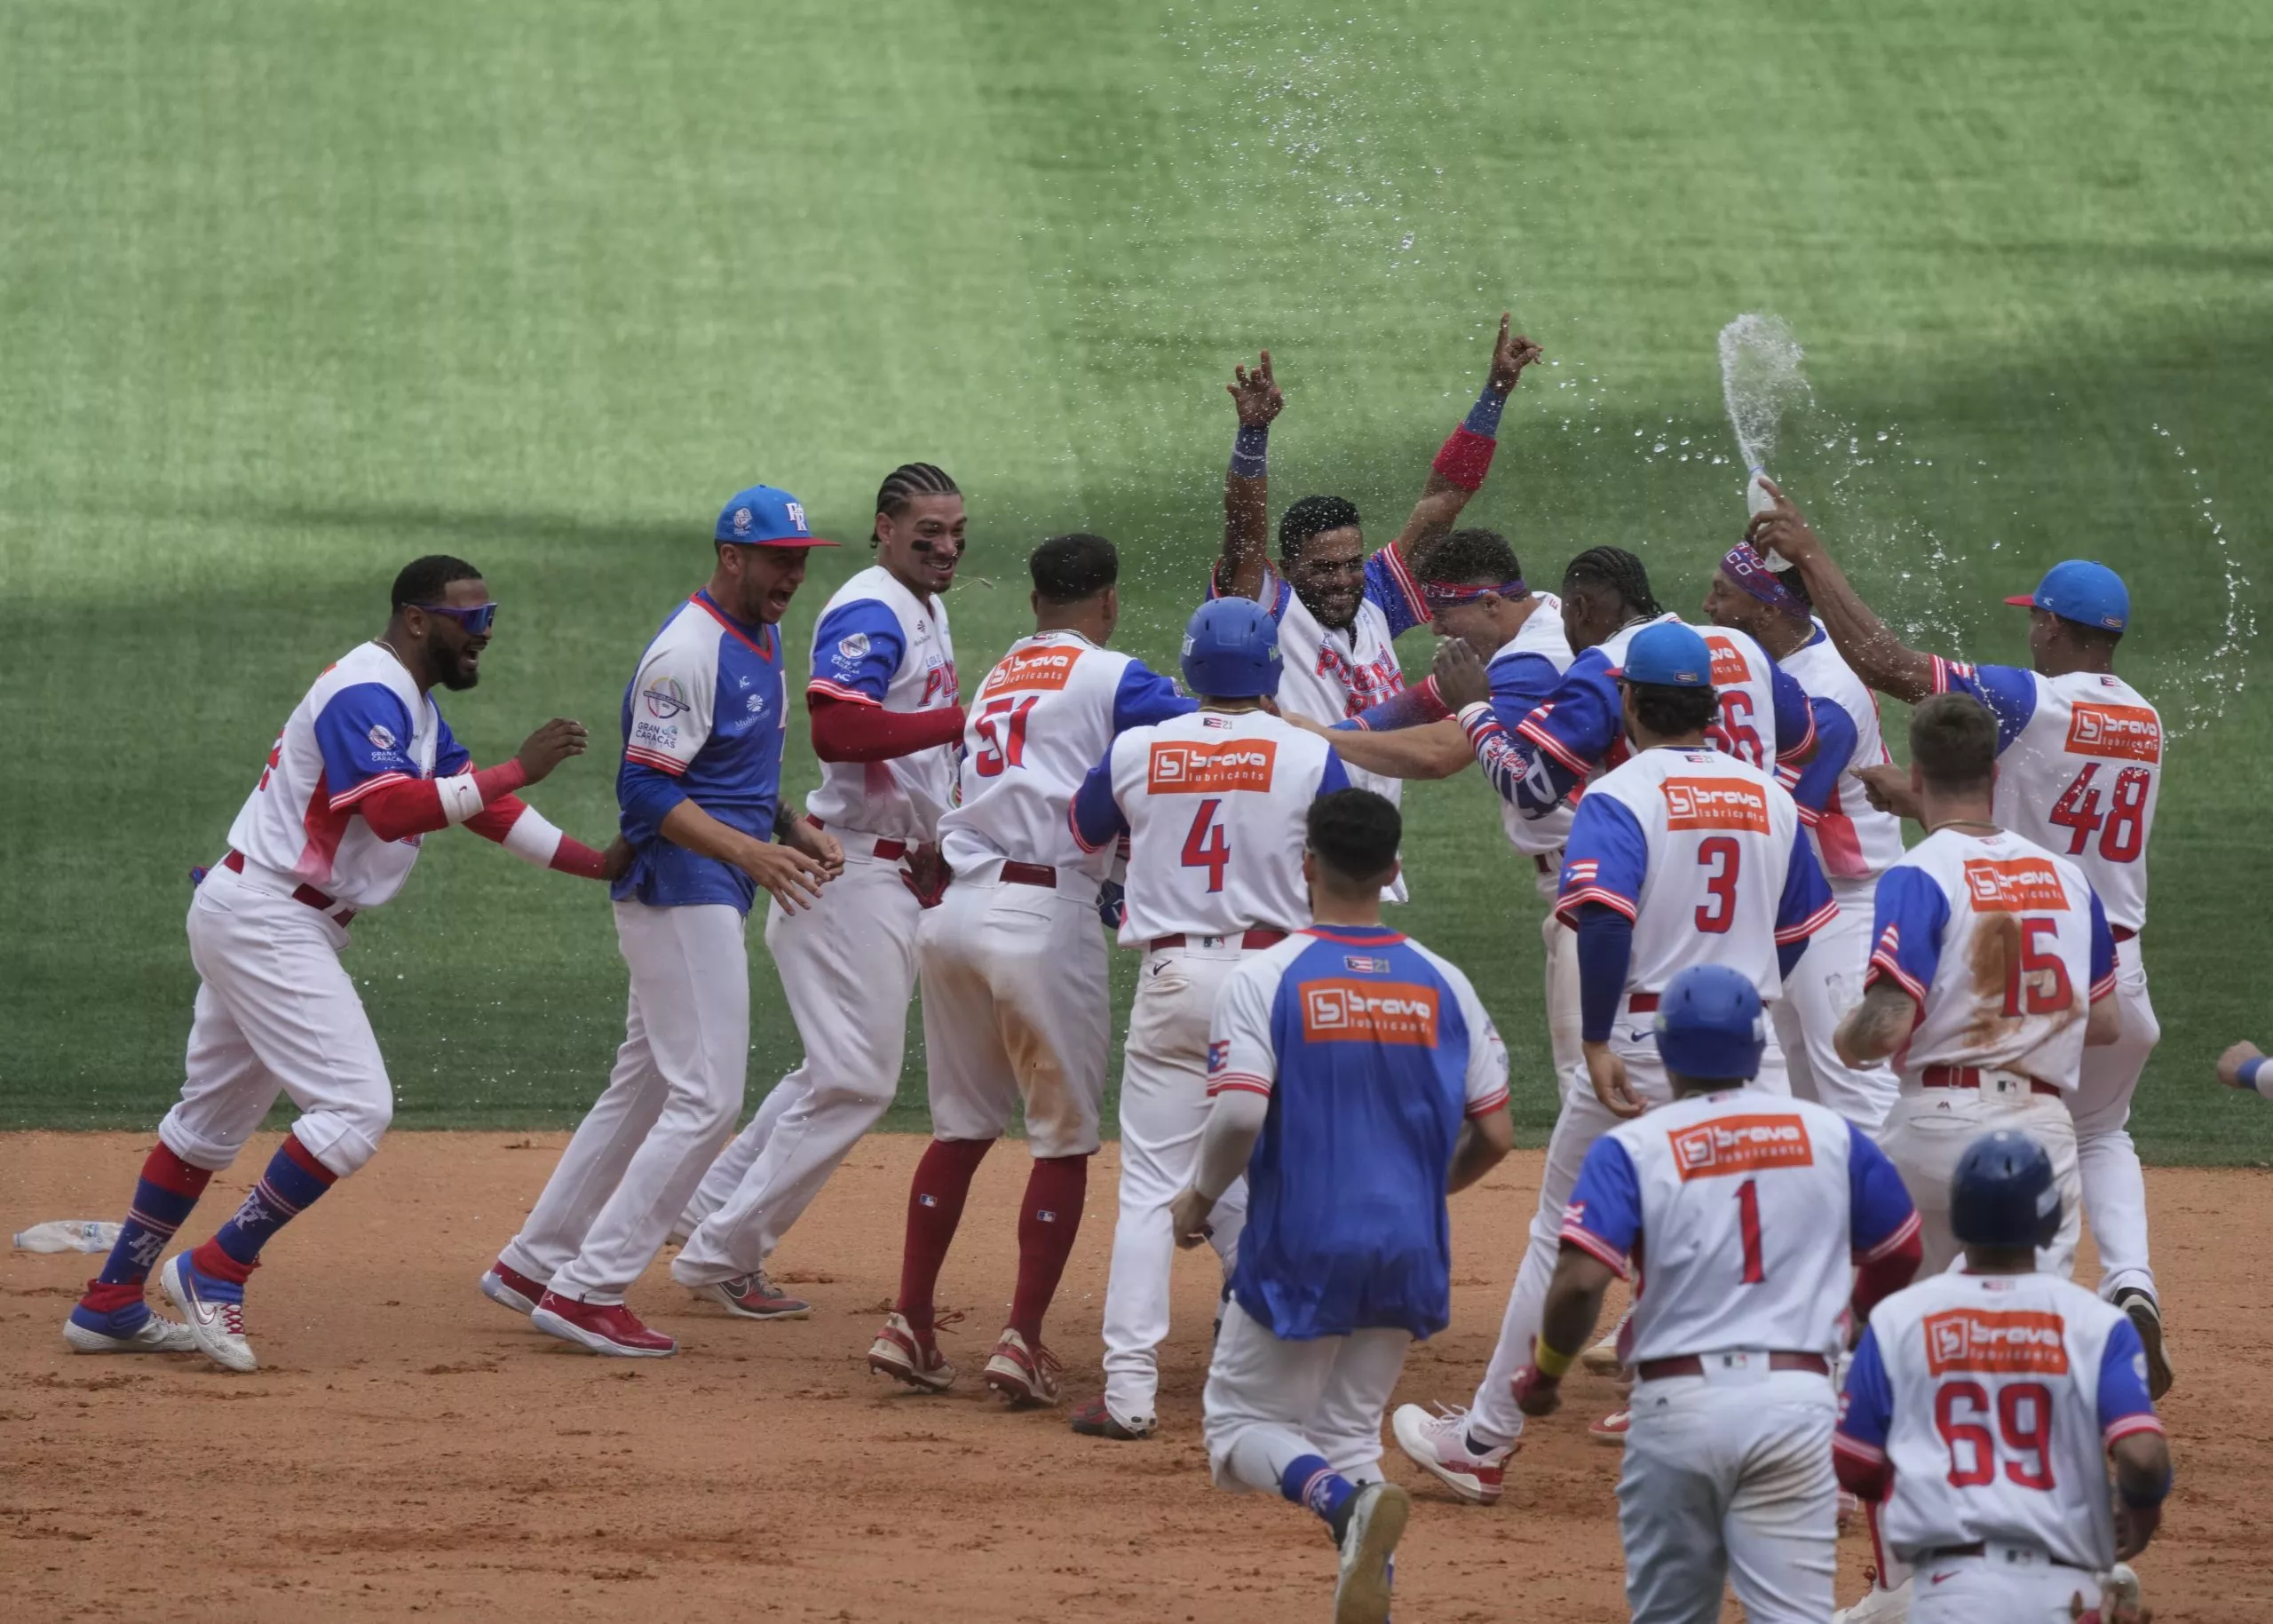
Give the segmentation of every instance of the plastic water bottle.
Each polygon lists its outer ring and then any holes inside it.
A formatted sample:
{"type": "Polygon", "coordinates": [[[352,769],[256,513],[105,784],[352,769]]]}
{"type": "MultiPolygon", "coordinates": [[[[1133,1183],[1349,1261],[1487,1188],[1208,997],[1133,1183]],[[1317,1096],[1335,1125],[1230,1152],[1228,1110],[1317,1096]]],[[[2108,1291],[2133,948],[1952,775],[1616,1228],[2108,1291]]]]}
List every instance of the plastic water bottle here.
{"type": "Polygon", "coordinates": [[[122,1226],[115,1222],[90,1220],[59,1220],[42,1223],[13,1235],[13,1245],[17,1250],[34,1253],[107,1252],[115,1245],[122,1226]]]}
{"type": "MultiPolygon", "coordinates": [[[[1749,468],[1746,497],[1748,519],[1773,510],[1776,498],[1767,490],[1764,469],[1756,463],[1749,468]]],[[[1771,571],[1780,573],[1794,567],[1790,562],[1771,549],[1763,553],[1764,562],[1771,571]]]]}

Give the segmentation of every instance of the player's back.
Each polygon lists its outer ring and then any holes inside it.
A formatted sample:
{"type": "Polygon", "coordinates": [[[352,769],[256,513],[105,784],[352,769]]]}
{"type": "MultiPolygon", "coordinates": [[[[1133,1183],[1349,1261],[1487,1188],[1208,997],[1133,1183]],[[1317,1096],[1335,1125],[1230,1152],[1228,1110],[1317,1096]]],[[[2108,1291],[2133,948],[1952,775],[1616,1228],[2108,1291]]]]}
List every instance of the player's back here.
{"type": "Polygon", "coordinates": [[[1308,807],[1321,791],[1346,782],[1331,747],[1317,736],[1259,709],[1234,712],[1205,710],[1124,733],[1115,741],[1109,757],[1113,794],[1129,826],[1126,911],[1119,939],[1124,946],[1141,946],[1168,935],[1231,936],[1254,927],[1296,930],[1311,917],[1302,862],[1308,807]]]}
{"type": "Polygon", "coordinates": [[[1449,1319],[1449,1235],[1445,1192],[1462,1121],[1505,1104],[1505,1052],[1469,982],[1458,970],[1396,931],[1379,927],[1313,926],[1241,962],[1220,996],[1210,1050],[1209,1095],[1240,1088],[1270,1093],[1272,1105],[1249,1164],[1247,1214],[1233,1287],[1250,1312],[1287,1338],[1333,1333],[1365,1326],[1398,1326],[1427,1336],[1449,1319]]]}
{"type": "Polygon", "coordinates": [[[1777,943],[1810,934],[1821,920],[1779,922],[1800,821],[1792,797],[1764,772],[1715,748],[1668,746],[1643,751],[1589,786],[1575,824],[1556,911],[1575,930],[1579,907],[1603,900],[1634,920],[1628,987],[1635,994],[1659,994],[1680,970],[1706,959],[1736,967],[1772,999],[1782,988],[1777,943]]]}
{"type": "MultiPolygon", "coordinates": [[[[952,708],[959,700],[957,676],[946,610],[941,598],[920,598],[882,566],[873,566],[850,577],[826,603],[815,628],[808,695],[907,712],[952,708]]],[[[957,789],[956,745],[944,744],[891,759],[864,762],[820,762],[821,785],[807,800],[806,810],[826,828],[918,843],[934,838],[939,818],[953,805],[957,789]]]]}
{"type": "MultiPolygon", "coordinates": [[[[1575,661],[1562,620],[1560,598],[1544,592],[1534,595],[1540,600],[1514,637],[1494,653],[1486,668],[1492,682],[1495,711],[1504,723],[1519,725],[1529,707],[1514,710],[1501,701],[1502,690],[1518,684],[1536,689],[1535,678],[1541,666],[1552,670],[1558,684],[1575,661]]],[[[1567,836],[1574,809],[1566,802],[1539,817],[1530,817],[1514,802],[1502,797],[1501,807],[1504,831],[1516,851],[1527,856],[1542,857],[1560,850],[1567,836]]]]}
{"type": "Polygon", "coordinates": [[[1872,805],[1857,769],[1891,764],[1892,758],[1884,743],[1877,701],[1818,624],[1809,642],[1780,661],[1781,668],[1813,698],[1828,700],[1843,710],[1855,728],[1856,744],[1823,810],[1810,831],[1827,876],[1834,882],[1872,878],[1904,854],[1900,819],[1872,805]]]}
{"type": "Polygon", "coordinates": [[[1753,766],[1773,771],[1779,749],[1797,742],[1779,740],[1773,690],[1775,664],[1758,643],[1747,634],[1731,628],[1696,626],[1712,654],[1711,679],[1717,694],[1718,718],[1707,735],[1712,744],[1753,766]]]}
{"type": "MultiPolygon", "coordinates": [[[[1835,1354],[1850,1286],[1850,1161],[1856,1129],[1828,1109],[1786,1096],[1746,1088],[1690,1094],[1612,1130],[1632,1167],[1640,1215],[1630,1363],[1737,1349],[1835,1354]]],[[[1580,1245],[1594,1239],[1578,1229],[1580,1245]]]]}
{"type": "Polygon", "coordinates": [[[1102,878],[1111,861],[1110,852],[1086,852],[1073,838],[1066,811],[1089,769],[1102,757],[1116,732],[1116,710],[1132,677],[1147,680],[1148,698],[1159,704],[1169,685],[1129,655],[1094,645],[1078,632],[1055,630],[1023,638],[986,674],[969,709],[963,741],[960,804],[939,820],[942,852],[960,878],[1001,860],[1081,870],[1102,878]]]}
{"type": "MultiPolygon", "coordinates": [[[[2033,1545],[2071,1565],[2100,1571],[2114,1559],[2114,1536],[2104,1453],[2111,1429],[2103,1426],[2103,1405],[2134,1410],[2144,1398],[2142,1371],[2128,1369],[2139,1345],[2123,1313],[2083,1287],[2047,1274],[2009,1275],[1954,1271],[1932,1276],[1881,1302],[1872,1312],[1871,1335],[1892,1403],[1886,1452],[1894,1465],[1894,1493],[1880,1514],[1880,1538],[1899,1549],[1916,1550],[1995,1541],[2033,1545]],[[2131,1404],[2115,1403],[2111,1393],[2136,1386],[2131,1404]]],[[[2114,1431],[2156,1427],[2150,1412],[2116,1424],[2114,1431]]]]}
{"type": "Polygon", "coordinates": [[[1873,950],[1873,974],[1887,973],[1921,1004],[1921,1016],[1896,1064],[1906,1075],[1936,1066],[2006,1068],[2065,1089],[2075,1087],[2094,986],[2092,891],[2077,865],[2008,830],[1984,834],[1944,828],[1911,850],[1880,879],[1881,932],[1873,950]],[[1938,923],[1938,948],[1928,981],[1918,976],[1920,951],[1938,923]],[[1905,870],[1923,874],[1931,890],[1906,877],[1905,870]],[[1889,899],[1888,875],[1905,875],[1889,899]]]}
{"type": "Polygon", "coordinates": [[[249,862],[316,887],[353,909],[368,909],[389,901],[407,879],[419,852],[419,840],[382,841],[352,811],[362,796],[390,783],[432,777],[448,733],[431,696],[421,692],[399,658],[377,642],[365,642],[324,670],[288,717],[257,782],[230,828],[229,844],[249,862]]]}
{"type": "Polygon", "coordinates": [[[2164,736],[2158,712],[2138,691],[2111,673],[2073,672],[2055,678],[2034,675],[2037,701],[2027,723],[2000,755],[1993,806],[2000,824],[2073,861],[2099,896],[2111,926],[2126,938],[2143,929],[2146,923],[2147,850],[2158,799],[2164,736]]]}

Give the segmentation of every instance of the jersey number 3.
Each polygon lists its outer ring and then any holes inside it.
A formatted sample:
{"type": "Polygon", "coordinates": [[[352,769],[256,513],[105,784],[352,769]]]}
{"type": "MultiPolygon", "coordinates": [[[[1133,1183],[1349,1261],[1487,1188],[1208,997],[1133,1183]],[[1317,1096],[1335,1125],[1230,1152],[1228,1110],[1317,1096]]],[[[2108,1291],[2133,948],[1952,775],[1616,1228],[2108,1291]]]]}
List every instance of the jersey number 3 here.
{"type": "Polygon", "coordinates": [[[1219,797],[1201,801],[1182,852],[1183,867],[1207,868],[1208,876],[1208,891],[1215,894],[1223,891],[1225,872],[1231,855],[1225,830],[1215,821],[1223,804],[1219,797]]]}
{"type": "Polygon", "coordinates": [[[1724,835],[1705,838],[1697,848],[1699,863],[1713,871],[1704,880],[1707,900],[1695,910],[1694,927],[1700,932],[1718,934],[1730,931],[1737,915],[1737,891],[1743,849],[1735,838],[1724,835]]]}
{"type": "Polygon", "coordinates": [[[1000,775],[1008,767],[1022,767],[1028,715],[1039,700],[1039,695],[1025,695],[990,701],[974,723],[981,745],[972,760],[978,776],[990,778],[1000,775]]]}

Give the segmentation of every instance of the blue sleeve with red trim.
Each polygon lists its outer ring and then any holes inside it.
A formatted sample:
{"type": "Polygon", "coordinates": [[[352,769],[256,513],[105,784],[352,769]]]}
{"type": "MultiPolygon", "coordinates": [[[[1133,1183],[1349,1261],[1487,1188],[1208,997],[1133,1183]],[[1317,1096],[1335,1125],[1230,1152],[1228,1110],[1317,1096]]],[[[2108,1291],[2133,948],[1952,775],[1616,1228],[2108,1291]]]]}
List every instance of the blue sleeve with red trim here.
{"type": "Polygon", "coordinates": [[[1805,836],[1803,827],[1795,826],[1791,852],[1776,923],[1776,939],[1779,947],[1802,942],[1828,923],[1836,912],[1832,895],[1812,847],[1805,836]]]}
{"type": "Polygon", "coordinates": [[[1778,762],[1795,762],[1808,760],[1818,743],[1816,736],[1818,719],[1806,692],[1794,677],[1771,661],[1770,680],[1774,722],[1777,733],[1778,762]]]}
{"type": "Polygon", "coordinates": [[[1605,1042],[1610,1040],[1631,969],[1633,920],[1603,902],[1580,903],[1576,912],[1576,960],[1580,978],[1581,1034],[1584,1042],[1605,1042]]]}
{"type": "Polygon", "coordinates": [[[1936,657],[1933,662],[1935,692],[1964,692],[1983,702],[1995,716],[1998,725],[1998,750],[2000,755],[2017,738],[2031,718],[2038,700],[2034,674],[2010,666],[1967,664],[1936,657]]]}
{"type": "Polygon", "coordinates": [[[1378,550],[1366,561],[1364,595],[1377,604],[1384,612],[1392,640],[1431,618],[1408,569],[1391,545],[1378,550]]]}
{"type": "Polygon", "coordinates": [[[1605,795],[1589,795],[1581,800],[1572,820],[1559,883],[1556,912],[1565,923],[1574,923],[1571,912],[1587,901],[1603,902],[1632,920],[1638,908],[1638,899],[1647,874],[1649,853],[1646,839],[1635,814],[1622,803],[1605,795]]]}
{"type": "Polygon", "coordinates": [[[1850,1249],[1857,1256],[1868,1255],[1905,1229],[1915,1215],[1914,1204],[1891,1161],[1866,1134],[1851,1123],[1848,1125],[1849,1138],[1850,1249]]]}
{"type": "Polygon", "coordinates": [[[1854,1352],[1843,1389],[1837,1433],[1877,1452],[1884,1452],[1892,1419],[1892,1397],[1890,1385],[1874,1330],[1867,1327],[1854,1352]]]}
{"type": "Polygon", "coordinates": [[[1949,902],[1940,885],[1921,868],[1897,862],[1881,875],[1876,888],[1873,929],[1873,955],[1865,980],[1866,988],[1886,978],[1903,987],[1922,1007],[1937,969],[1942,939],[1949,920],[1949,902]]]}
{"type": "Polygon", "coordinates": [[[816,629],[812,669],[808,692],[842,700],[883,704],[891,681],[905,656],[905,641],[897,615],[881,599],[865,598],[843,603],[824,614],[816,629]]]}
{"type": "Polygon", "coordinates": [[[346,686],[332,695],[314,722],[314,733],[324,764],[324,785],[334,811],[360,798],[360,793],[384,781],[419,778],[419,772],[409,755],[413,723],[400,697],[383,684],[368,683],[346,686]]]}
{"type": "Polygon", "coordinates": [[[1077,841],[1088,852],[1099,851],[1128,832],[1128,825],[1114,792],[1113,781],[1113,746],[1108,746],[1105,758],[1088,773],[1069,806],[1069,820],[1077,841]]]}
{"type": "Polygon", "coordinates": [[[456,740],[438,709],[436,714],[438,733],[433,776],[439,778],[455,776],[468,771],[471,765],[471,754],[456,740]]]}
{"type": "Polygon", "coordinates": [[[2090,940],[2089,970],[2091,984],[2090,1001],[2113,994],[2116,971],[2116,946],[2101,899],[2094,890],[2090,901],[2090,940]]]}
{"type": "Polygon", "coordinates": [[[1605,1263],[1629,1258],[1641,1234],[1642,1211],[1636,1171],[1626,1148],[1616,1137],[1604,1134],[1588,1149],[1563,1217],[1562,1232],[1566,1239],[1575,1231],[1602,1244],[1585,1248],[1605,1263]]]}
{"type": "Polygon", "coordinates": [[[1823,699],[1809,701],[1817,737],[1814,750],[1796,771],[1786,767],[1778,775],[1800,808],[1803,821],[1815,822],[1830,804],[1840,779],[1850,762],[1859,738],[1851,716],[1833,700],[1823,699]]]}
{"type": "Polygon", "coordinates": [[[1493,710],[1503,726],[1516,730],[1532,711],[1553,696],[1563,677],[1549,660],[1535,654],[1525,653],[1496,658],[1487,666],[1493,710]]]}
{"type": "Polygon", "coordinates": [[[1607,675],[1607,662],[1596,650],[1588,650],[1567,670],[1548,700],[1523,718],[1514,730],[1519,739],[1534,748],[1559,800],[1585,778],[1618,741],[1621,726],[1621,701],[1615,680],[1607,675]]]}
{"type": "Polygon", "coordinates": [[[1329,746],[1317,794],[1320,797],[1351,787],[1344,764],[1337,752],[1329,746]]]}
{"type": "Polygon", "coordinates": [[[1130,728],[1164,721],[1195,710],[1197,702],[1180,693],[1173,682],[1137,661],[1131,661],[1124,670],[1115,693],[1112,727],[1116,735],[1130,728]]]}
{"type": "Polygon", "coordinates": [[[2135,1325],[2126,1316],[2116,1320],[2104,1346],[2097,1385],[2098,1422],[2103,1434],[2119,1422],[2136,1416],[2155,1414],[2147,1381],[2147,1360],[2135,1325]]]}
{"type": "Polygon", "coordinates": [[[627,757],[621,764],[616,787],[619,806],[621,833],[637,846],[661,838],[661,823],[673,809],[689,798],[677,777],[627,757]]]}
{"type": "MultiPolygon", "coordinates": [[[[1275,622],[1282,621],[1293,598],[1292,590],[1274,566],[1265,564],[1260,602],[1275,622]]],[[[1221,559],[1210,570],[1208,596],[1210,600],[1229,595],[1223,589],[1220,580],[1221,559]]]]}

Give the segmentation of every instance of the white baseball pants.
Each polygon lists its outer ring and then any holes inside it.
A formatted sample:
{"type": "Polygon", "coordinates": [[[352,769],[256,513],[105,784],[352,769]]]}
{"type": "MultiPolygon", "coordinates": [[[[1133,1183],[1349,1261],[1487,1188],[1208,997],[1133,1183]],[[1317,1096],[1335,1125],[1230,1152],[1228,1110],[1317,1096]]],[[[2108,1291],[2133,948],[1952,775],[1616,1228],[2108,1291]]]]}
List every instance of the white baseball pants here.
{"type": "Polygon", "coordinates": [[[391,1121],[393,1105],[391,1084],[368,1018],[339,957],[350,936],[332,917],[290,897],[297,881],[248,864],[242,874],[217,865],[196,890],[186,918],[191,959],[201,978],[187,1047],[182,1095],[158,1128],[160,1140],[190,1165],[218,1171],[229,1167],[281,1091],[301,1112],[291,1130],[305,1148],[336,1175],[351,1175],[370,1160],[391,1121]]]}
{"type": "MultiPolygon", "coordinates": [[[[1564,1075],[1562,1105],[1550,1137],[1537,1207],[1491,1360],[1470,1405],[1468,1427],[1476,1442],[1494,1447],[1522,1435],[1525,1420],[1514,1403],[1510,1384],[1517,1371],[1530,1361],[1559,1251],[1563,1216],[1588,1149],[1620,1121],[1600,1103],[1588,1077],[1582,1059],[1564,1075]]],[[[1633,1090],[1653,1107],[1671,1103],[1671,1089],[1657,1051],[1651,1015],[1634,1016],[1623,1010],[1612,1030],[1612,1048],[1625,1062],[1633,1090]]],[[[1783,1058],[1771,1036],[1756,1086],[1772,1092],[1788,1092],[1783,1058]]]]}
{"type": "Polygon", "coordinates": [[[1089,1155],[1099,1148],[1099,1118],[1110,1048],[1109,952],[1094,903],[1097,883],[1068,868],[1054,889],[983,878],[955,881],[940,907],[924,913],[917,935],[929,1099],[935,1137],[949,1140],[991,1140],[1002,1135],[1022,1100],[1029,1153],[1037,1159],[1089,1155]]]}
{"type": "Polygon", "coordinates": [[[2072,1604],[2079,1598],[2084,1610],[2098,1607],[2105,1589],[2100,1575],[2055,1563],[2038,1549],[1992,1542],[1982,1556],[1940,1559],[1916,1566],[1907,1616],[1915,1624],[1976,1624],[1993,1620],[1998,1624],[2073,1624],[2079,1612],[2072,1604]]]}
{"type": "Polygon", "coordinates": [[[1233,1301],[1225,1305],[1204,1393],[1204,1434],[1215,1483],[1234,1492],[1279,1493],[1286,1467],[1303,1455],[1321,1455],[1334,1471],[1358,1484],[1381,1480],[1382,1424],[1413,1337],[1402,1328],[1372,1328],[1306,1341],[1283,1341],[1233,1301]]]}
{"type": "Polygon", "coordinates": [[[708,1169],[674,1228],[674,1238],[682,1241],[732,1196],[752,1165],[781,1113],[801,1091],[783,1088],[780,1080],[761,1101],[750,1121],[709,1161],[708,1169]]]}
{"type": "Polygon", "coordinates": [[[2079,1089],[2070,1101],[2075,1126],[2081,1197],[2101,1260],[2100,1294],[2111,1300],[2119,1290],[2134,1287],[2152,1292],[2144,1176],[2127,1125],[2134,1093],[2160,1034],[2136,938],[2117,944],[2117,997],[2123,1022],[2116,1044],[2084,1050],[2079,1089]]]}
{"type": "Polygon", "coordinates": [[[878,1121],[895,1097],[905,1053],[907,1008],[916,979],[915,941],[922,907],[903,881],[899,861],[874,856],[874,837],[844,832],[845,868],[814,907],[793,915],[770,903],[764,933],[805,1052],[798,1067],[780,1081],[766,1105],[721,1157],[746,1158],[747,1171],[717,1208],[701,1219],[671,1266],[673,1278],[690,1287],[727,1279],[760,1269],[851,1149],[878,1121]]]}
{"type": "Polygon", "coordinates": [[[1772,1007],[1772,1021],[1785,1057],[1793,1096],[1825,1105],[1874,1137],[1880,1136],[1899,1086],[1895,1072],[1883,1063],[1861,1069],[1848,1066],[1836,1054],[1833,1039],[1839,1022],[1861,1000],[1871,953],[1875,881],[1833,883],[1838,916],[1812,937],[1791,974],[1784,978],[1782,996],[1772,1007]]]}
{"type": "MultiPolygon", "coordinates": [[[[1207,1050],[1216,995],[1242,955],[1236,939],[1200,938],[1183,947],[1151,951],[1142,964],[1124,1052],[1119,1202],[1103,1322],[1106,1407],[1114,1419],[1136,1430],[1153,1423],[1157,1391],[1157,1348],[1169,1330],[1171,1272],[1176,1252],[1168,1205],[1190,1183],[1210,1105],[1206,1092],[1207,1050]]],[[[1243,1177],[1230,1187],[1210,1213],[1211,1241],[1228,1279],[1245,1217],[1247,1190],[1243,1177]]]]}
{"type": "Polygon", "coordinates": [[[1838,1403],[1828,1378],[1810,1372],[1770,1370],[1765,1351],[1707,1356],[1707,1374],[1637,1382],[1618,1492],[1629,1609],[1635,1624],[1719,1624],[1724,1581],[1731,1583],[1749,1624],[1825,1624],[1835,1604],[1837,1484],[1830,1450],[1838,1403]]]}
{"type": "Polygon", "coordinates": [[[568,1298],[614,1304],[655,1257],[704,1170],[706,1157],[739,1113],[748,1066],[749,998],[744,917],[737,908],[720,904],[665,908],[622,900],[614,905],[620,947],[630,974],[626,1032],[607,1086],[582,1121],[520,1232],[503,1251],[507,1264],[568,1298]]]}
{"type": "Polygon", "coordinates": [[[2071,1275],[2081,1221],[2076,1129],[2064,1098],[2035,1092],[2027,1078],[2006,1072],[1984,1072],[1978,1089],[1926,1088],[1905,1077],[1880,1143],[1908,1189],[1921,1218],[1923,1256],[1918,1278],[1945,1271],[1962,1251],[1950,1227],[1950,1191],[1957,1164],[1974,1138],[2000,1128],[2025,1132],[2039,1140],[2049,1155],[2063,1206],[2061,1229],[2052,1247],[2039,1251],[2039,1268],[2064,1279],[2071,1275]]]}
{"type": "Polygon", "coordinates": [[[1544,997],[1552,1064],[1558,1081],[1582,1062],[1581,996],[1575,932],[1555,917],[1554,902],[1559,888],[1560,850],[1549,860],[1553,867],[1538,874],[1538,888],[1548,907],[1540,924],[1544,953],[1544,997]]]}

